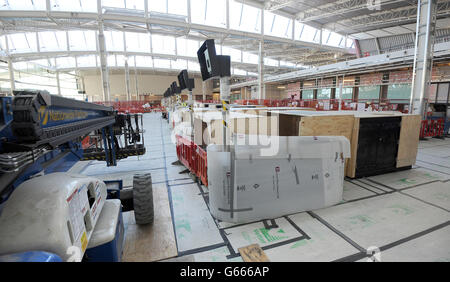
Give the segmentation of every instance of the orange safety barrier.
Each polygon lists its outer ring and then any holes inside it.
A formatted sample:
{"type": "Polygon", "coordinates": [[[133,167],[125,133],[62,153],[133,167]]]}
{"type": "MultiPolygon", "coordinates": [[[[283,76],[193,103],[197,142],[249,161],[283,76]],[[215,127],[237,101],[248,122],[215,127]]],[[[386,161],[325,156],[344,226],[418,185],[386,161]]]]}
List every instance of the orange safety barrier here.
{"type": "Polygon", "coordinates": [[[441,119],[427,119],[422,121],[421,126],[420,134],[420,138],[430,137],[434,137],[443,136],[444,134],[444,128],[445,124],[443,118],[439,118],[441,119]]]}

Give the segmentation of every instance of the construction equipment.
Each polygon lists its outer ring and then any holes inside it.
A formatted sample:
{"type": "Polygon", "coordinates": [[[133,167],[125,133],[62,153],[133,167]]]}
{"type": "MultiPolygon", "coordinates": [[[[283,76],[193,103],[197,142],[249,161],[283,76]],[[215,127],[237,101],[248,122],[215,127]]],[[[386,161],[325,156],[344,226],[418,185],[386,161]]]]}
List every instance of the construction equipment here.
{"type": "Polygon", "coordinates": [[[65,173],[79,160],[104,160],[108,166],[116,166],[119,159],[145,154],[142,114],[120,114],[111,107],[65,98],[61,96],[51,95],[45,91],[14,91],[14,97],[0,97],[0,242],[0,260],[52,261],[65,260],[86,260],[85,249],[97,247],[97,252],[91,252],[89,261],[96,260],[96,255],[108,253],[101,260],[120,260],[122,248],[123,232],[122,212],[134,209],[137,224],[153,223],[153,206],[150,174],[135,176],[135,189],[122,190],[122,180],[105,181],[83,176],[76,176],[65,173]],[[94,146],[83,149],[81,141],[88,136],[94,146]],[[107,205],[110,213],[118,213],[114,217],[102,216],[102,207],[107,205]],[[97,234],[111,234],[115,237],[95,238],[97,234]],[[102,219],[107,222],[116,221],[115,225],[101,223],[102,219]],[[112,232],[97,228],[116,228],[112,232]],[[118,206],[111,202],[120,200],[122,204],[118,206]],[[75,204],[71,204],[73,198],[77,198],[75,204]],[[106,251],[107,247],[114,252],[106,251]],[[51,236],[46,236],[50,230],[51,236]],[[20,210],[19,217],[16,210],[20,210]]]}
{"type": "Polygon", "coordinates": [[[56,254],[67,262],[71,257],[70,247],[80,253],[74,260],[80,260],[86,249],[106,199],[106,184],[97,179],[81,176],[73,176],[59,172],[40,177],[36,177],[23,183],[18,187],[5,204],[0,219],[0,253],[22,252],[32,250],[44,250],[56,254]]]}

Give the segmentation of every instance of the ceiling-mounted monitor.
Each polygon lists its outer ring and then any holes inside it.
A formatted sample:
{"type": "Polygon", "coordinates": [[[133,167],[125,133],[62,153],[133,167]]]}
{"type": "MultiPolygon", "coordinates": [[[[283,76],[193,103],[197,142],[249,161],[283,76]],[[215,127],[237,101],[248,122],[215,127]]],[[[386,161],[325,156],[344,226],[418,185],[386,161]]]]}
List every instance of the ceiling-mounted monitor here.
{"type": "Polygon", "coordinates": [[[187,86],[185,82],[186,81],[185,77],[187,77],[187,70],[183,70],[178,74],[177,78],[178,76],[178,82],[180,86],[180,90],[183,90],[187,88],[187,86]]]}
{"type": "Polygon", "coordinates": [[[207,39],[202,45],[197,52],[197,55],[200,66],[203,82],[211,78],[220,77],[225,77],[230,76],[230,56],[216,55],[215,44],[213,39],[207,39]]]}
{"type": "Polygon", "coordinates": [[[176,81],[173,81],[171,85],[171,89],[173,94],[180,94],[181,92],[181,90],[177,85],[176,81]]]}
{"type": "Polygon", "coordinates": [[[188,89],[190,92],[195,86],[194,79],[190,79],[188,76],[188,74],[187,70],[183,70],[179,73],[178,78],[179,83],[180,87],[180,90],[188,89]]]}

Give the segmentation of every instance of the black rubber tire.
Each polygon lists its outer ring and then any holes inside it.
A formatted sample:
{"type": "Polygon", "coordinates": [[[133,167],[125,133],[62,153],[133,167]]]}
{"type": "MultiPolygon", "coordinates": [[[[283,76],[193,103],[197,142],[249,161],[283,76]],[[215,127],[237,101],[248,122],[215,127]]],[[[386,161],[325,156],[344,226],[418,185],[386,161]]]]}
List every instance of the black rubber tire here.
{"type": "Polygon", "coordinates": [[[154,220],[154,210],[153,201],[152,184],[151,173],[145,174],[137,174],[133,176],[133,200],[134,212],[136,224],[142,225],[147,224],[152,224],[154,220]]]}

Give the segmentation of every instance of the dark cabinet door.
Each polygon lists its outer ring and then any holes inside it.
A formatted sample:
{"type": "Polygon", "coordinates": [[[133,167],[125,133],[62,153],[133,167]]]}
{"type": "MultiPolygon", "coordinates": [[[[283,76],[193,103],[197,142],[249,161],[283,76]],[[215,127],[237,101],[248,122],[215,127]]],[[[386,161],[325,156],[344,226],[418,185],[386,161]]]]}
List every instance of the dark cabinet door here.
{"type": "Polygon", "coordinates": [[[356,173],[356,177],[360,177],[378,174],[390,171],[395,170],[396,166],[396,161],[398,149],[398,144],[400,129],[401,117],[389,117],[385,118],[360,118],[360,124],[358,142],[356,173]]]}

